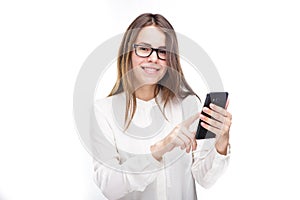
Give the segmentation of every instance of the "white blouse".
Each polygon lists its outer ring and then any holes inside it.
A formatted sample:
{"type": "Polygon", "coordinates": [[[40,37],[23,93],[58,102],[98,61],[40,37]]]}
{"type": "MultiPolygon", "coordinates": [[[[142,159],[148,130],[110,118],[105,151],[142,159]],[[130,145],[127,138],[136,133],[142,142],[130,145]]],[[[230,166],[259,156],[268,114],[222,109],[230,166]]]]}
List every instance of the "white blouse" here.
{"type": "MultiPolygon", "coordinates": [[[[122,92],[121,94],[116,95],[95,101],[94,108],[96,122],[92,122],[91,129],[91,143],[94,159],[95,182],[105,196],[109,199],[136,200],[160,200],[167,199],[178,200],[189,199],[187,200],[197,199],[195,181],[205,188],[212,186],[224,171],[228,165],[230,153],[225,156],[218,153],[215,148],[215,139],[197,140],[197,148],[194,152],[187,153],[179,148],[174,148],[172,151],[165,154],[160,162],[153,158],[150,150],[150,146],[161,140],[169,134],[176,125],[202,109],[198,99],[194,96],[189,96],[182,100],[174,100],[167,104],[164,117],[158,106],[163,107],[160,95],[158,95],[157,100],[153,99],[148,101],[137,99],[137,104],[134,116],[128,129],[124,132],[122,128],[125,114],[125,96],[122,92]]],[[[198,119],[191,125],[190,130],[196,130],[198,123],[198,119]]]]}

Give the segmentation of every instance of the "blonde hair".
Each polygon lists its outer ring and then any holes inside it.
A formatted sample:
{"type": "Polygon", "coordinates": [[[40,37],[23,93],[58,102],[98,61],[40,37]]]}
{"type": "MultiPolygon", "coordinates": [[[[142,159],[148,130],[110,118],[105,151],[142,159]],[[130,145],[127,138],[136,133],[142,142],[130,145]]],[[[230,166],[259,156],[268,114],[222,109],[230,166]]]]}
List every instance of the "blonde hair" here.
{"type": "Polygon", "coordinates": [[[180,62],[177,37],[173,28],[166,18],[159,14],[146,13],[139,16],[130,24],[125,33],[118,51],[117,68],[117,80],[113,88],[108,96],[110,96],[125,92],[126,98],[125,123],[125,130],[128,128],[136,110],[136,98],[134,88],[129,78],[125,76],[132,68],[131,57],[131,53],[133,50],[133,45],[141,29],[147,26],[154,26],[163,31],[166,37],[167,58],[166,59],[167,65],[179,75],[173,77],[168,70],[162,79],[157,84],[154,93],[155,97],[161,90],[162,96],[162,101],[164,102],[163,109],[160,108],[164,115],[164,110],[168,102],[177,94],[179,98],[184,98],[189,95],[196,95],[200,101],[200,99],[187,83],[183,74],[180,62]],[[172,86],[168,88],[163,85],[172,86]]]}

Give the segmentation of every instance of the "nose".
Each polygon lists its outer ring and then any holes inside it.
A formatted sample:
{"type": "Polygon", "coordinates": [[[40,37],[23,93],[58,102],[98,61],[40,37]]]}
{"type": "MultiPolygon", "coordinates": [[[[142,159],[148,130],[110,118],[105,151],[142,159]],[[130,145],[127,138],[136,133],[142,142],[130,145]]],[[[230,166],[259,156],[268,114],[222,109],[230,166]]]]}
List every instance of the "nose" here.
{"type": "Polygon", "coordinates": [[[148,61],[155,62],[157,62],[158,58],[157,51],[154,50],[148,58],[148,61]]]}

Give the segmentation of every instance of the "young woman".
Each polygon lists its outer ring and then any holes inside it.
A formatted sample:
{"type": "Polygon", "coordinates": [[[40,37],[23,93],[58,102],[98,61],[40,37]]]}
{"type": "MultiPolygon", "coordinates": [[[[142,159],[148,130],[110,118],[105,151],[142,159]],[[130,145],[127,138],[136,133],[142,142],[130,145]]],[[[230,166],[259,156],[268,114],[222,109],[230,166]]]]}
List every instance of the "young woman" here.
{"type": "Polygon", "coordinates": [[[100,133],[92,133],[94,159],[95,181],[105,196],[109,199],[173,199],[197,199],[195,181],[205,188],[210,187],[224,171],[229,161],[228,149],[229,145],[229,131],[231,123],[231,115],[227,110],[212,104],[208,107],[202,108],[204,112],[213,117],[212,120],[200,114],[201,108],[199,99],[185,80],[180,63],[177,38],[172,26],[162,15],[146,13],[139,16],[131,23],[123,37],[117,62],[118,72],[117,81],[108,97],[95,102],[94,109],[97,121],[96,125],[102,129],[100,133]],[[217,134],[216,139],[195,140],[195,124],[197,125],[199,118],[205,121],[201,126],[217,134]]]}

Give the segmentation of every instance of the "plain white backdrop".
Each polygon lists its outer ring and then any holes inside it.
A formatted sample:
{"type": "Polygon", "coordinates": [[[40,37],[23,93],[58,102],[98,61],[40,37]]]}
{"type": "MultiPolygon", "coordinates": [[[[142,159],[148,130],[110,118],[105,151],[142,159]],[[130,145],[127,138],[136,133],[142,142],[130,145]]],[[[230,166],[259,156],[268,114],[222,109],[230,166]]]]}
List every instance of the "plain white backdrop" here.
{"type": "MultiPolygon", "coordinates": [[[[90,200],[103,199],[99,189],[93,183],[91,158],[81,143],[74,124],[72,107],[74,85],[81,66],[90,53],[100,44],[111,37],[124,31],[133,19],[143,12],[161,13],[172,23],[176,31],[185,35],[197,42],[210,56],[222,77],[225,89],[230,93],[230,104],[229,109],[233,115],[233,124],[231,130],[232,157],[228,170],[211,189],[197,188],[199,199],[299,199],[298,182],[300,178],[299,149],[299,86],[300,50],[300,6],[296,0],[274,1],[261,0],[243,1],[234,0],[224,1],[219,0],[205,1],[151,0],[59,1],[1,1],[0,6],[0,124],[0,200],[37,199],[57,199],[90,200]]],[[[187,71],[186,76],[193,79],[191,73],[187,71]]]]}

